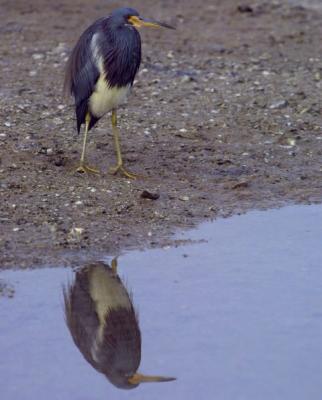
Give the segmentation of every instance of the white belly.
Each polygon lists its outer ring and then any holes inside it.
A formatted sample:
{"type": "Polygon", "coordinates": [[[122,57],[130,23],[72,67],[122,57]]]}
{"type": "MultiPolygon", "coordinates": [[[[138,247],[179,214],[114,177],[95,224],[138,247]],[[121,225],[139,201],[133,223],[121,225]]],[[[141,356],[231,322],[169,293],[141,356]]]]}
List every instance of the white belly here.
{"type": "Polygon", "coordinates": [[[105,267],[100,265],[91,271],[89,284],[89,292],[95,306],[95,310],[99,320],[99,327],[94,344],[91,350],[92,355],[95,360],[97,360],[97,349],[104,339],[104,331],[108,315],[111,310],[116,310],[119,308],[124,308],[131,311],[131,304],[130,299],[125,288],[111,273],[107,271],[105,267]]]}
{"type": "Polygon", "coordinates": [[[103,75],[101,75],[95,86],[95,90],[91,96],[89,100],[89,105],[91,113],[96,117],[101,118],[105,114],[113,109],[117,108],[121,104],[125,102],[128,94],[130,90],[130,85],[121,88],[117,87],[110,88],[105,80],[103,75]]]}

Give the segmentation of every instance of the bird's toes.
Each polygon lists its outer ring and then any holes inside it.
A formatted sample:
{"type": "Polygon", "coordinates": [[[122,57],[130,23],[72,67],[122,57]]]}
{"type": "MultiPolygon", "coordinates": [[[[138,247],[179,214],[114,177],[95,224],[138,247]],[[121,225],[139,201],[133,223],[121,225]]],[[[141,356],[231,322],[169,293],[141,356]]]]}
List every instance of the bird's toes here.
{"type": "Polygon", "coordinates": [[[111,174],[115,175],[118,171],[119,172],[124,176],[130,179],[136,180],[135,179],[139,178],[139,175],[131,172],[125,169],[122,164],[114,167],[111,167],[110,170],[111,174]]]}
{"type": "Polygon", "coordinates": [[[99,174],[101,172],[97,169],[96,168],[81,164],[76,170],[75,172],[82,174],[89,173],[95,174],[99,174]]]}

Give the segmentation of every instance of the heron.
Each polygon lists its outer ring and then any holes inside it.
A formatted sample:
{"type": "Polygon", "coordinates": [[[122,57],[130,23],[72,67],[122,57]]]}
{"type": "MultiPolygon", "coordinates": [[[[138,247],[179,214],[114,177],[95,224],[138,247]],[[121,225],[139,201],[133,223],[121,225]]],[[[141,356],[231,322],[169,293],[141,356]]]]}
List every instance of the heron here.
{"type": "Polygon", "coordinates": [[[84,123],[85,127],[82,152],[79,165],[76,171],[82,173],[99,173],[99,170],[86,164],[85,157],[88,133],[106,113],[111,112],[111,120],[117,161],[116,166],[111,168],[112,175],[119,172],[128,178],[134,179],[138,176],[124,168],[117,124],[117,108],[126,101],[141,63],[141,39],[137,28],[146,27],[161,27],[174,29],[171,25],[153,20],[142,18],[134,8],[117,8],[109,16],[98,19],[84,31],[73,49],[67,62],[64,87],[65,93],[74,95],[77,126],[77,130],[79,134],[81,127],[84,123]]]}
{"type": "Polygon", "coordinates": [[[74,283],[64,288],[65,313],[67,325],[74,341],[86,360],[98,371],[105,375],[108,380],[115,386],[122,389],[132,389],[144,382],[165,382],[174,380],[176,378],[145,375],[137,372],[141,358],[141,335],[136,311],[133,304],[132,299],[117,273],[117,260],[113,259],[111,266],[101,261],[89,264],[77,271],[74,283]]]}

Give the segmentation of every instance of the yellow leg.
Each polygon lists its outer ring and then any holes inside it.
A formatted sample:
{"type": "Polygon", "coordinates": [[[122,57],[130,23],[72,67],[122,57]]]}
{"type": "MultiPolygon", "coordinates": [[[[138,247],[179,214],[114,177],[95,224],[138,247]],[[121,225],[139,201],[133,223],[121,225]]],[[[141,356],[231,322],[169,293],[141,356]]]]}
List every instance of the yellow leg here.
{"type": "Polygon", "coordinates": [[[112,117],[111,115],[113,134],[114,138],[115,148],[117,159],[117,165],[114,167],[110,168],[111,174],[115,174],[119,171],[125,176],[128,178],[133,179],[135,179],[139,176],[135,174],[128,171],[123,167],[123,163],[120,146],[119,137],[119,132],[117,126],[117,115],[116,110],[112,110],[112,117]]]}
{"type": "Polygon", "coordinates": [[[85,156],[87,140],[88,131],[90,120],[91,118],[89,113],[87,113],[85,119],[85,130],[83,144],[82,155],[81,153],[80,163],[79,167],[76,170],[76,172],[83,173],[94,173],[98,174],[99,172],[100,171],[95,168],[91,167],[85,164],[85,156]]]}

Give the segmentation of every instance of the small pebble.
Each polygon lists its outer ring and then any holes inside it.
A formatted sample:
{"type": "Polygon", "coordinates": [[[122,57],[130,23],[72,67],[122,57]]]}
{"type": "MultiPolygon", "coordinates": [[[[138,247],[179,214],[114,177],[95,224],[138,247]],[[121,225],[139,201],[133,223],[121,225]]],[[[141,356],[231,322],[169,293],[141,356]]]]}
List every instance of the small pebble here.
{"type": "Polygon", "coordinates": [[[271,109],[280,109],[285,108],[288,104],[289,103],[285,100],[278,100],[274,102],[268,107],[271,109]]]}
{"type": "Polygon", "coordinates": [[[187,196],[181,196],[180,198],[179,196],[179,200],[184,201],[188,201],[191,199],[187,196]]]}
{"type": "Polygon", "coordinates": [[[63,124],[64,122],[61,118],[57,117],[53,118],[53,123],[57,125],[63,124]]]}
{"type": "Polygon", "coordinates": [[[32,58],[35,60],[39,60],[45,57],[43,56],[45,55],[38,53],[36,53],[32,55],[32,58]]]}
{"type": "Polygon", "coordinates": [[[140,196],[140,197],[146,199],[155,200],[159,199],[160,195],[159,193],[154,193],[147,190],[143,190],[140,196]]]}
{"type": "Polygon", "coordinates": [[[193,81],[193,78],[192,77],[188,75],[184,75],[181,79],[181,83],[185,83],[193,81]]]}

